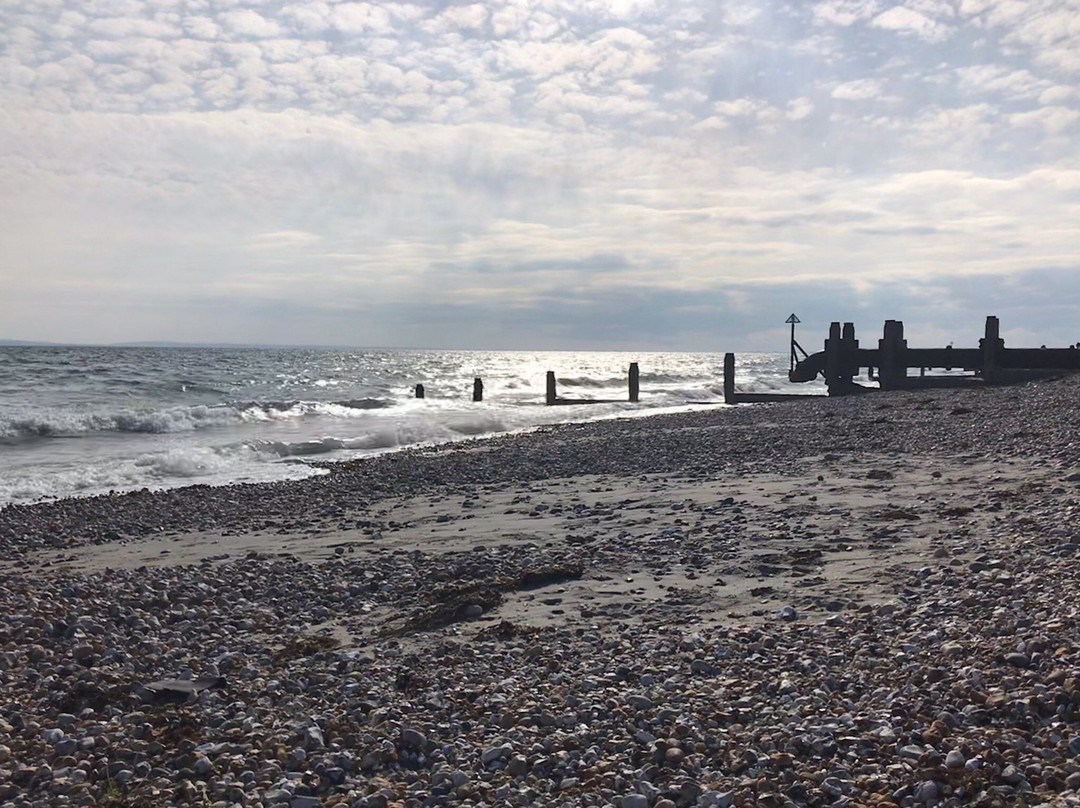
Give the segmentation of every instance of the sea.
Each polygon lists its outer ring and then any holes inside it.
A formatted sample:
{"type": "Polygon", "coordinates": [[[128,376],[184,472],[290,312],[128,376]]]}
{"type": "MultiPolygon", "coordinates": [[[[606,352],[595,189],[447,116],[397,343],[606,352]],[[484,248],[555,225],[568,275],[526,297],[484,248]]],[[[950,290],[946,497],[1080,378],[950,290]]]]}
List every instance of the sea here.
{"type": "MultiPolygon", "coordinates": [[[[550,424],[647,415],[722,407],[722,353],[662,353],[396,350],[276,348],[0,346],[0,505],[133,490],[287,480],[328,473],[319,463],[352,459],[413,447],[535,429],[550,424]],[[546,372],[555,371],[559,397],[578,399],[619,399],[613,403],[567,406],[545,406],[546,372]],[[627,372],[632,361],[640,367],[640,402],[627,402],[627,372]],[[474,378],[483,379],[483,402],[472,401],[474,378]],[[415,398],[415,385],[424,385],[425,398],[415,398]]],[[[824,393],[822,385],[789,385],[786,354],[737,354],[736,378],[740,389],[824,393]]]]}

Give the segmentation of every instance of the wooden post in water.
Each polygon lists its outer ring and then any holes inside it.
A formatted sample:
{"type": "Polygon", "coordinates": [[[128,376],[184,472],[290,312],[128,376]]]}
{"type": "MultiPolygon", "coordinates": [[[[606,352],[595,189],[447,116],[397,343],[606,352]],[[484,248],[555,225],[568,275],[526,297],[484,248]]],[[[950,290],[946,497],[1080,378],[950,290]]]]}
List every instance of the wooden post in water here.
{"type": "Polygon", "coordinates": [[[903,322],[898,320],[886,320],[884,325],[883,336],[879,343],[879,381],[881,390],[898,390],[906,388],[907,369],[904,354],[908,345],[903,337],[903,322]]]}
{"type": "Polygon", "coordinates": [[[425,389],[423,384],[417,384],[415,387],[415,398],[420,399],[425,399],[425,389]]]}
{"type": "Polygon", "coordinates": [[[472,401],[477,402],[481,402],[483,399],[483,383],[480,377],[474,378],[472,401]]]}
{"type": "Polygon", "coordinates": [[[1004,343],[999,334],[999,319],[995,316],[987,316],[985,327],[985,336],[980,342],[980,348],[982,352],[982,376],[985,382],[993,384],[1001,381],[1001,359],[1004,343]]]}
{"type": "Polygon", "coordinates": [[[725,353],[724,357],[723,374],[723,378],[724,400],[725,404],[736,404],[735,383],[735,353],[725,353]]]}
{"type": "Polygon", "coordinates": [[[553,405],[557,403],[556,380],[554,371],[547,371],[546,378],[546,405],[553,405]]]}
{"type": "Polygon", "coordinates": [[[629,385],[629,400],[632,404],[639,402],[639,366],[637,362],[632,362],[629,367],[628,381],[629,385]]]}

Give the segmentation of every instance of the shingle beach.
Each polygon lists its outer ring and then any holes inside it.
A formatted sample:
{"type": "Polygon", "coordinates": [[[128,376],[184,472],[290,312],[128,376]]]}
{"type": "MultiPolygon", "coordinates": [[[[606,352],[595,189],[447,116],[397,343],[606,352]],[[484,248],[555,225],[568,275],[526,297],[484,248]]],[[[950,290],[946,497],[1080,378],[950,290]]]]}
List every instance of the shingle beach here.
{"type": "Polygon", "coordinates": [[[1009,388],[874,395],[580,424],[334,464],[327,475],[284,483],[132,493],[0,509],[0,806],[617,806],[1080,806],[1080,380],[1074,377],[1009,388]],[[190,694],[145,687],[162,679],[220,681],[222,685],[190,694]]]}

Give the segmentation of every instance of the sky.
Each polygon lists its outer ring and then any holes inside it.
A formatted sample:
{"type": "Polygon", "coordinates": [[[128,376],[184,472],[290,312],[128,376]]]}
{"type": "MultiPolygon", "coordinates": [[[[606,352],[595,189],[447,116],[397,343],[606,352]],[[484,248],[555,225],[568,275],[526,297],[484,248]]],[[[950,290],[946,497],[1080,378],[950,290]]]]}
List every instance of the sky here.
{"type": "Polygon", "coordinates": [[[0,338],[100,343],[145,340],[468,348],[787,350],[787,315],[799,315],[801,344],[818,350],[831,320],[855,322],[860,340],[876,340],[885,319],[902,319],[911,346],[975,346],[987,314],[999,315],[1007,346],[1067,345],[1080,337],[1080,0],[673,0],[494,0],[482,3],[307,0],[0,0],[0,338]]]}

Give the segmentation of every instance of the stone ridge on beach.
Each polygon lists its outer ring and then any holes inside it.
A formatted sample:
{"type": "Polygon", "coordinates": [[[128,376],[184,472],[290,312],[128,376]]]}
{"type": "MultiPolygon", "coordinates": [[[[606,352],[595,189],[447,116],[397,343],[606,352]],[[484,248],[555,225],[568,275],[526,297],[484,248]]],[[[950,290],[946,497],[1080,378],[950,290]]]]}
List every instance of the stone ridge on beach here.
{"type": "Polygon", "coordinates": [[[332,465],[326,476],[293,482],[125,494],[4,508],[0,518],[0,806],[92,805],[311,806],[814,806],[1080,805],[1080,524],[1080,378],[1012,388],[887,394],[573,425],[332,465]],[[178,677],[226,682],[169,705],[149,697],[145,685],[178,677]]]}

